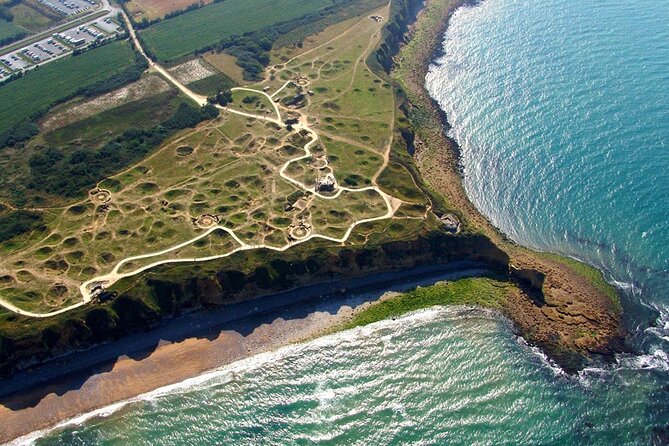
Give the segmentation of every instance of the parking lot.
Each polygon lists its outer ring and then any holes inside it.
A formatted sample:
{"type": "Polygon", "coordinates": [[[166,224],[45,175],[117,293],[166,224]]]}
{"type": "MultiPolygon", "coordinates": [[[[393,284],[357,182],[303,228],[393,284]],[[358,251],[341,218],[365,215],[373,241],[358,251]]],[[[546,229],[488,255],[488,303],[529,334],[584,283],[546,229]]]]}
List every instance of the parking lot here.
{"type": "Polygon", "coordinates": [[[38,0],[36,1],[49,9],[57,13],[69,16],[75,15],[89,10],[97,4],[94,0],[38,0]]]}
{"type": "MultiPolygon", "coordinates": [[[[106,16],[52,35],[41,40],[11,52],[0,55],[0,82],[17,72],[28,70],[39,65],[69,54],[78,49],[83,49],[97,41],[113,37],[122,30],[117,22],[109,16],[106,16]]],[[[81,3],[86,0],[77,0],[81,3]]]]}

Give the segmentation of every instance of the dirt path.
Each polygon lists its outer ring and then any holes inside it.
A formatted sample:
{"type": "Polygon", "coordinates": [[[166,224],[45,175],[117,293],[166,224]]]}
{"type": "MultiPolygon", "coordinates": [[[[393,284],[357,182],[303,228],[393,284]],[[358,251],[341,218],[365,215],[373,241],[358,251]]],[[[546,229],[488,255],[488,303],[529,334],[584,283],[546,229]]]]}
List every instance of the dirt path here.
{"type": "MultiPolygon", "coordinates": [[[[356,189],[339,186],[335,195],[323,195],[313,187],[309,186],[289,176],[285,173],[289,165],[312,156],[310,149],[319,139],[318,134],[306,124],[307,119],[303,119],[297,124],[293,125],[295,131],[307,131],[312,138],[303,148],[305,153],[284,163],[279,172],[281,177],[299,188],[323,199],[334,200],[340,197],[343,192],[358,193],[373,190],[381,196],[386,206],[386,213],[380,216],[354,220],[349,226],[343,236],[339,238],[316,233],[311,234],[304,238],[291,241],[281,247],[277,247],[265,244],[247,244],[237,236],[233,230],[219,225],[213,226],[203,233],[196,237],[160,251],[125,258],[118,262],[110,273],[95,277],[83,283],[79,288],[83,298],[81,302],[59,310],[47,313],[36,313],[23,310],[10,303],[0,299],[0,306],[19,314],[37,318],[46,318],[61,314],[89,303],[102,289],[107,288],[123,278],[133,276],[160,265],[175,263],[199,263],[227,257],[241,251],[256,249],[266,249],[283,252],[299,244],[318,238],[338,243],[344,243],[358,225],[370,222],[392,218],[402,201],[382,191],[378,186],[376,180],[387,164],[392,140],[384,151],[384,163],[372,179],[372,186],[356,189]],[[157,261],[126,273],[119,272],[122,266],[130,262],[162,256],[182,248],[208,236],[219,229],[230,235],[239,246],[225,253],[200,258],[170,258],[157,261]]],[[[207,98],[194,92],[180,82],[161,66],[147,56],[128,17],[123,13],[123,17],[132,39],[138,51],[149,63],[149,69],[157,72],[187,96],[201,106],[207,105],[207,98]]],[[[216,107],[227,112],[272,123],[283,126],[282,117],[279,108],[272,98],[290,84],[289,80],[271,95],[263,91],[245,87],[235,87],[232,91],[247,91],[264,96],[273,107],[276,118],[254,114],[227,107],[218,106],[216,107]]],[[[352,85],[357,69],[378,39],[378,35],[375,34],[366,49],[356,62],[350,84],[352,85]]],[[[360,146],[359,142],[351,145],[360,146]]],[[[303,57],[306,53],[296,57],[303,57]]]]}

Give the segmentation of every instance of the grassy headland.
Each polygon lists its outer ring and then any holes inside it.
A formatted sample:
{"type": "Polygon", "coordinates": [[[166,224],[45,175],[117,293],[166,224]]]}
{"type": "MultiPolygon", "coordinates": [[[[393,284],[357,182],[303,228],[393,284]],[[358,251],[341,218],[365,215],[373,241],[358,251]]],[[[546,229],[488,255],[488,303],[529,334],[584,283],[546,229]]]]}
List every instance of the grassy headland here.
{"type": "MultiPolygon", "coordinates": [[[[411,30],[411,39],[400,49],[405,31],[424,2],[417,0],[397,0],[382,11],[388,25],[376,17],[364,16],[336,38],[347,41],[341,44],[323,32],[320,44],[294,58],[279,52],[272,59],[285,61],[255,88],[274,90],[279,105],[289,116],[303,116],[319,134],[320,144],[312,146],[312,160],[292,158],[309,143],[309,135],[254,118],[229,116],[203,124],[158,147],[151,157],[116,175],[104,170],[107,179],[98,186],[114,198],[110,205],[97,192],[82,203],[61,209],[38,244],[26,236],[25,241],[34,262],[28,265],[22,252],[4,256],[6,265],[21,266],[20,276],[8,268],[4,280],[9,299],[19,304],[56,308],[71,303],[63,299],[63,289],[76,290],[82,278],[98,275],[132,254],[151,252],[155,255],[118,264],[129,271],[139,271],[113,284],[106,298],[41,321],[0,312],[0,373],[10,373],[25,360],[46,359],[54,354],[124,336],[189,310],[243,300],[318,282],[462,260],[477,262],[515,287],[473,280],[417,291],[374,310],[360,323],[434,304],[474,304],[498,308],[516,323],[522,333],[570,371],[579,368],[584,357],[614,352],[620,339],[620,311],[608,286],[594,271],[561,258],[541,255],[509,242],[480,214],[465,195],[458,169],[457,144],[445,136],[446,119],[424,89],[425,71],[439,45],[449,15],[460,3],[443,0],[429,1],[411,30]],[[260,249],[239,252],[212,261],[210,256],[234,248],[226,234],[212,233],[174,253],[162,251],[204,229],[193,222],[211,213],[250,246],[281,247],[293,235],[291,229],[321,231],[329,240],[312,240],[283,252],[260,249]],[[391,218],[383,217],[386,204],[373,191],[346,191],[336,201],[305,193],[281,175],[282,166],[290,179],[313,185],[325,162],[337,180],[353,188],[374,184],[399,200],[391,218]],[[37,292],[27,296],[25,289],[35,287],[38,279],[56,276],[69,283],[55,287],[46,279],[37,292]],[[182,263],[169,262],[142,272],[149,259],[164,261],[178,255],[182,263]],[[457,234],[446,228],[442,217],[461,220],[457,234]],[[302,90],[290,79],[308,83],[308,94],[297,94],[302,90]],[[363,215],[375,218],[356,226],[363,215]],[[347,233],[352,230],[342,243],[331,242],[347,233]],[[210,260],[199,263],[189,261],[199,256],[210,260]]],[[[31,168],[46,178],[48,166],[58,163],[73,166],[93,155],[75,152],[33,162],[31,168]]],[[[259,112],[271,111],[258,95],[246,90],[230,105],[230,109],[259,112]]],[[[135,131],[142,141],[152,138],[135,131]]],[[[129,140],[128,150],[138,145],[129,140]]]]}
{"type": "Polygon", "coordinates": [[[509,297],[510,293],[514,292],[515,288],[511,283],[488,278],[467,278],[451,282],[442,282],[429,287],[420,287],[412,291],[390,297],[374,303],[354,314],[350,320],[337,329],[344,330],[403,315],[409,312],[436,306],[459,305],[473,305],[502,310],[509,297]]]}

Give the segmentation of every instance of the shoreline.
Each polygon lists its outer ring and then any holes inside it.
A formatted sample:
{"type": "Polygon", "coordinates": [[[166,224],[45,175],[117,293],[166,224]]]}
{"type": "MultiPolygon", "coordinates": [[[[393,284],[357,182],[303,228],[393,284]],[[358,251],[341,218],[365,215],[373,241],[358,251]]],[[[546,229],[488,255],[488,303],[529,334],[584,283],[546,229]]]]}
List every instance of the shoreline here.
{"type": "Polygon", "coordinates": [[[209,311],[194,312],[171,320],[152,332],[149,339],[142,333],[86,351],[64,356],[41,365],[37,371],[46,370],[46,377],[24,375],[2,382],[0,388],[0,443],[9,442],[34,432],[54,427],[63,422],[166,386],[175,384],[240,360],[296,343],[304,342],[328,333],[341,326],[361,310],[395,292],[402,292],[441,281],[485,275],[489,272],[473,262],[455,262],[451,264],[417,268],[399,273],[381,273],[361,278],[328,282],[226,306],[209,311]],[[343,287],[351,290],[342,293],[343,287]],[[49,372],[49,365],[56,369],[49,372]],[[71,358],[80,362],[73,364],[71,358]]]}
{"type": "Polygon", "coordinates": [[[467,195],[462,180],[461,147],[447,132],[451,127],[446,114],[427,89],[425,78],[430,68],[443,54],[443,40],[453,14],[462,7],[474,7],[480,2],[475,0],[426,0],[409,32],[409,38],[400,51],[392,74],[405,91],[406,99],[404,105],[408,119],[414,124],[414,160],[421,177],[432,189],[445,198],[460,218],[474,231],[482,233],[510,257],[510,274],[530,286],[510,299],[503,312],[516,326],[525,340],[542,349],[549,358],[570,374],[583,368],[588,361],[601,359],[611,363],[616,353],[627,351],[620,298],[617,290],[605,280],[601,271],[591,266],[560,255],[531,250],[510,239],[476,208],[467,195]],[[594,335],[586,340],[580,330],[590,330],[594,335]]]}
{"type": "MultiPolygon", "coordinates": [[[[55,359],[63,370],[47,380],[37,381],[16,390],[11,379],[0,383],[0,442],[8,441],[93,411],[202,374],[230,363],[291,344],[310,340],[338,327],[371,302],[382,299],[389,286],[376,281],[384,287],[351,296],[337,292],[340,281],[317,284],[237,303],[240,317],[227,320],[212,320],[212,313],[226,313],[229,305],[210,311],[199,310],[167,321],[149,332],[130,335],[141,343],[156,344],[128,349],[115,359],[90,360],[98,351],[129,343],[127,338],[55,359]],[[323,292],[296,301],[294,297],[324,285],[332,285],[328,299],[322,298],[323,292]],[[74,376],[67,376],[69,359],[89,363],[76,367],[74,376]],[[178,337],[172,334],[163,339],[159,335],[180,324],[183,330],[178,337]],[[277,305],[276,296],[292,296],[294,300],[277,305]],[[8,395],[27,388],[33,389],[21,395],[8,395]]],[[[424,79],[429,68],[442,51],[443,38],[451,16],[459,7],[476,4],[469,0],[443,0],[436,28],[431,28],[433,40],[427,44],[427,53],[412,57],[414,70],[404,82],[413,88],[408,103],[413,107],[423,107],[433,125],[422,135],[418,129],[415,160],[421,177],[438,193],[445,197],[472,231],[481,232],[511,256],[513,269],[546,274],[541,283],[548,290],[539,297],[519,291],[501,311],[529,343],[538,347],[570,374],[582,365],[581,354],[608,358],[621,349],[620,318],[613,311],[603,292],[565,263],[517,245],[497,229],[470,202],[462,185],[458,144],[445,133],[449,126],[447,116],[426,90],[424,79]],[[573,323],[593,327],[599,335],[585,343],[573,337],[573,323]],[[576,294],[577,307],[567,302],[576,294]],[[411,84],[422,77],[419,87],[411,84]]],[[[359,284],[383,276],[392,276],[405,287],[418,283],[403,273],[380,273],[345,281],[359,284]]],[[[436,0],[427,0],[410,28],[412,41],[415,30],[434,17],[425,17],[436,0]]],[[[438,275],[422,279],[421,285],[441,280],[438,275]]],[[[38,367],[43,370],[54,362],[50,361],[38,367]]]]}

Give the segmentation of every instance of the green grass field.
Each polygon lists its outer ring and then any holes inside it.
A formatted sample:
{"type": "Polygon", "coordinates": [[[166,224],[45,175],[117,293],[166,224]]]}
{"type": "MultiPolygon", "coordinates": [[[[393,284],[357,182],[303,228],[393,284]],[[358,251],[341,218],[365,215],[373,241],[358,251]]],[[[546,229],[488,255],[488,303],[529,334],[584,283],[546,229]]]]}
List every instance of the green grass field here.
{"type": "Polygon", "coordinates": [[[59,101],[72,95],[80,88],[88,86],[118,73],[134,64],[134,54],[128,42],[124,41],[117,41],[78,56],[70,57],[48,64],[31,73],[0,88],[0,132],[59,101]]]}
{"type": "Polygon", "coordinates": [[[24,3],[20,3],[10,9],[14,17],[14,24],[22,27],[32,32],[36,32],[44,29],[55,23],[52,19],[44,15],[37,10],[24,3]]]}
{"type": "Polygon", "coordinates": [[[223,73],[218,73],[214,75],[188,84],[188,87],[196,93],[208,96],[215,95],[217,92],[237,86],[235,82],[223,73]]]}
{"type": "Polygon", "coordinates": [[[274,24],[295,19],[320,10],[333,4],[329,1],[317,0],[256,0],[252,2],[245,0],[227,0],[221,3],[216,3],[159,23],[144,30],[141,34],[148,48],[162,61],[172,60],[191,53],[205,46],[216,44],[223,38],[255,31],[274,24]]]}
{"type": "Polygon", "coordinates": [[[4,20],[0,20],[0,40],[11,38],[26,31],[12,22],[9,22],[4,20]]]}

